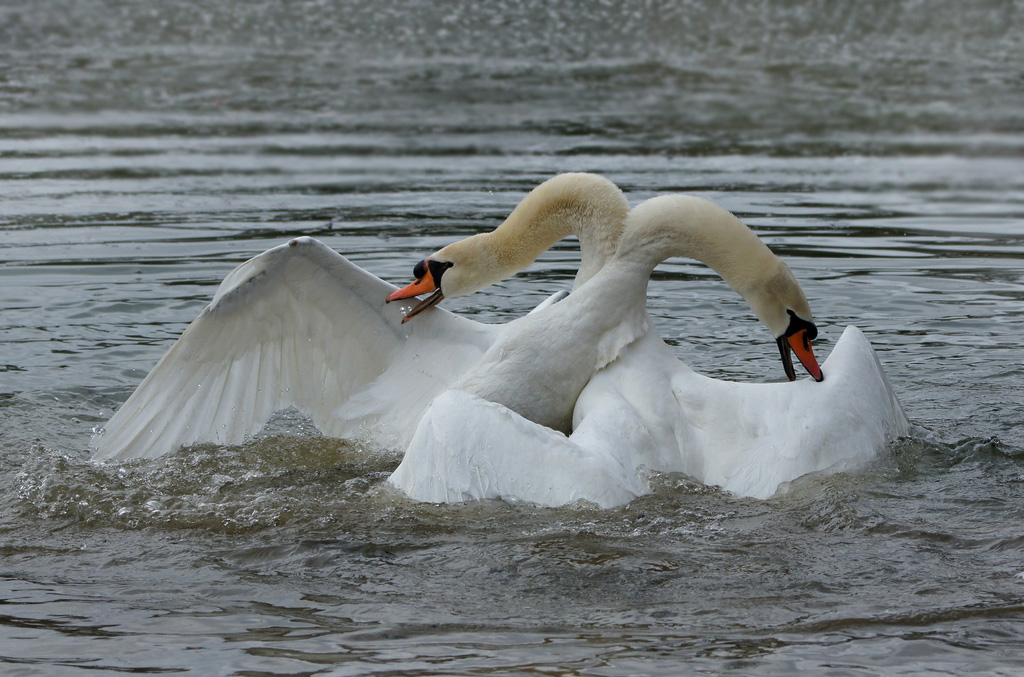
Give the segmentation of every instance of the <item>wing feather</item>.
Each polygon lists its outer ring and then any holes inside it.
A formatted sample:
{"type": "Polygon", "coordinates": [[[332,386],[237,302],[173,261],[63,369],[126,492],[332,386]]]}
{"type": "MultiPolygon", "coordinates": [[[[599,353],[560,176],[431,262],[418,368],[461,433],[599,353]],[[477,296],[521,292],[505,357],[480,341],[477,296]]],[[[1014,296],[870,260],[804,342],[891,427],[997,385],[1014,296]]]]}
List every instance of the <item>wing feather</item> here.
{"type": "Polygon", "coordinates": [[[384,304],[383,299],[396,288],[363,270],[318,241],[301,237],[247,261],[227,275],[211,302],[178,339],[93,441],[94,459],[153,458],[198,441],[233,445],[259,430],[275,412],[292,406],[308,415],[325,434],[362,433],[388,446],[408,440],[432,393],[440,392],[478,359],[493,341],[499,328],[463,319],[436,307],[405,326],[400,321],[412,302],[384,304]],[[358,406],[344,406],[354,396],[358,406]],[[400,418],[382,425],[394,413],[400,418]],[[413,388],[403,386],[410,380],[416,381],[413,388]]]}

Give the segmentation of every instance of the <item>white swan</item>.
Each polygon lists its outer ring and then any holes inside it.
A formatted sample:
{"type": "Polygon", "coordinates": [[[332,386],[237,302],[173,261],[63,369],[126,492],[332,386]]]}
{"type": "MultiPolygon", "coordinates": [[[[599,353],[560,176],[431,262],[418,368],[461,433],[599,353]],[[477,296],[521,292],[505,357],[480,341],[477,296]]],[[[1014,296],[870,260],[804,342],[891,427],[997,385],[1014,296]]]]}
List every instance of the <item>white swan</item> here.
{"type": "Polygon", "coordinates": [[[415,499],[435,502],[490,498],[522,499],[548,506],[584,499],[606,507],[622,503],[648,491],[642,470],[679,471],[745,496],[769,497],[783,484],[804,474],[873,458],[891,437],[907,433],[908,424],[869,344],[858,330],[849,327],[824,367],[819,369],[808,344],[816,332],[804,294],[787,266],[732,214],[702,199],[683,196],[662,196],[632,209],[615,255],[589,281],[551,309],[510,323],[476,366],[427,407],[404,458],[388,481],[415,499]],[[740,293],[777,340],[785,360],[791,345],[816,381],[776,384],[733,384],[699,376],[674,358],[651,325],[644,308],[648,277],[657,263],[671,256],[688,256],[706,262],[740,293]]]}
{"type": "MultiPolygon", "coordinates": [[[[478,323],[437,308],[407,325],[402,322],[415,307],[413,301],[385,306],[384,301],[396,288],[356,266],[326,246],[310,238],[298,238],[244,262],[225,278],[211,301],[92,441],[94,460],[153,458],[199,441],[235,445],[260,429],[275,412],[292,406],[309,416],[326,436],[353,437],[387,448],[405,448],[428,402],[474,364],[498,336],[502,327],[478,323]]],[[[568,235],[578,236],[582,257],[577,286],[594,274],[615,250],[629,206],[614,183],[590,173],[558,175],[531,191],[496,230],[449,245],[432,256],[448,268],[443,287],[447,297],[474,292],[526,266],[550,245],[568,235]]]]}

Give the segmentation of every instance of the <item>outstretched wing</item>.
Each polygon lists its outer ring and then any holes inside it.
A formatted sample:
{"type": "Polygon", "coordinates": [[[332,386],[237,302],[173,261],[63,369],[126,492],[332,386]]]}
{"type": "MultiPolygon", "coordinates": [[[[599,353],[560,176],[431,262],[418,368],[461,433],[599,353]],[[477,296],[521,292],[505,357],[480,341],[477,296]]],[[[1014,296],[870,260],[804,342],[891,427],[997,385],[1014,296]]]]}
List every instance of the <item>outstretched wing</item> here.
{"type": "Polygon", "coordinates": [[[718,380],[697,374],[675,358],[654,331],[627,348],[614,363],[594,376],[577,401],[571,440],[592,448],[598,445],[634,457],[630,465],[661,471],[684,473],[709,485],[716,485],[743,497],[769,498],[783,485],[808,473],[848,469],[877,458],[891,440],[908,433],[910,425],[869,342],[857,327],[847,327],[822,367],[826,379],[819,383],[807,377],[792,383],[741,383],[718,380]]]}
{"type": "Polygon", "coordinates": [[[360,434],[386,445],[400,444],[410,436],[429,399],[474,363],[492,343],[498,328],[471,321],[437,308],[402,326],[401,319],[415,300],[384,305],[384,299],[395,287],[364,271],[319,241],[304,237],[269,250],[244,263],[227,276],[212,301],[169,350],[93,441],[95,459],[153,458],[197,441],[235,444],[259,430],[275,412],[292,406],[309,416],[326,435],[360,434]]]}

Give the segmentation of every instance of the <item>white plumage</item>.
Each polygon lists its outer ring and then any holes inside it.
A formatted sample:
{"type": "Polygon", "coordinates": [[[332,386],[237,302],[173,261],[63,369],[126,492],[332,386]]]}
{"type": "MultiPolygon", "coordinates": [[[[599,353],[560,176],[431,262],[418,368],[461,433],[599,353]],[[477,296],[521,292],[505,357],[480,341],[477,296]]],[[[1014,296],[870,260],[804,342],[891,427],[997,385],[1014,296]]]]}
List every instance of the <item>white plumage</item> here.
{"type": "Polygon", "coordinates": [[[95,459],[153,458],[196,442],[237,444],[260,429],[275,412],[292,406],[309,416],[325,435],[362,438],[390,447],[404,447],[429,399],[477,361],[497,335],[498,327],[475,322],[438,309],[404,325],[400,321],[412,303],[384,305],[384,298],[397,288],[366,272],[315,239],[302,237],[265,252],[234,269],[220,286],[211,304],[196,318],[93,441],[95,459]]]}
{"type": "Polygon", "coordinates": [[[645,471],[679,472],[744,497],[769,498],[787,483],[811,472],[845,470],[875,459],[891,440],[908,432],[909,425],[869,343],[859,329],[848,326],[822,368],[827,378],[819,384],[808,378],[791,383],[752,384],[723,381],[699,375],[677,360],[653,330],[626,348],[616,361],[593,376],[576,402],[573,432],[568,436],[529,421],[508,408],[458,390],[447,391],[428,407],[404,459],[388,481],[414,499],[431,502],[453,502],[489,498],[517,499],[553,506],[585,500],[610,508],[649,492],[645,471]]]}
{"type": "Polygon", "coordinates": [[[795,315],[810,321],[806,298],[788,268],[730,213],[702,199],[663,195],[631,210],[616,254],[587,282],[550,309],[508,324],[477,365],[427,408],[404,458],[389,481],[410,496],[427,502],[503,497],[555,505],[583,499],[605,506],[618,505],[647,491],[642,470],[678,471],[744,496],[768,498],[785,483],[810,472],[846,467],[874,458],[893,437],[907,433],[908,423],[868,342],[857,328],[847,328],[823,369],[824,381],[804,380],[789,383],[749,384],[721,381],[701,376],[675,358],[656,332],[644,308],[647,281],[655,265],[666,257],[688,255],[708,263],[745,297],[774,336],[784,337],[795,315]]]}

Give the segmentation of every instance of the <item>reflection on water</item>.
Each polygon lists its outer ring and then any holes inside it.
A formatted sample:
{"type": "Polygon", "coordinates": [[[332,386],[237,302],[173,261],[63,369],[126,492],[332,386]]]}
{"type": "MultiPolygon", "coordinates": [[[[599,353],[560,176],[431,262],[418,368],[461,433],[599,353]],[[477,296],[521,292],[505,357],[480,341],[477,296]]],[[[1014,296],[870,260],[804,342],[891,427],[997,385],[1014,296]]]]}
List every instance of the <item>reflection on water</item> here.
{"type": "MultiPolygon", "coordinates": [[[[688,3],[677,4],[403,3],[162,3],[159,7],[97,0],[0,7],[0,276],[0,647],[6,673],[39,674],[88,669],[309,674],[532,672],[619,674],[737,671],[1010,672],[1020,669],[1022,469],[1022,318],[1024,238],[1021,3],[688,3]],[[625,188],[632,203],[668,191],[697,192],[735,211],[788,260],[807,291],[821,329],[823,357],[848,323],[865,329],[917,430],[870,467],[838,475],[802,478],[770,501],[741,500],[677,475],[653,475],[654,493],[617,510],[541,509],[519,504],[415,505],[381,485],[399,453],[322,438],[288,411],[257,439],[236,448],[199,446],[151,463],[89,464],[87,442],[239,262],[296,234],[314,235],[384,279],[406,280],[412,262],[454,239],[495,226],[528,189],[559,170],[602,172],[625,188]]],[[[703,374],[738,380],[777,379],[777,355],[740,300],[702,266],[680,259],[660,266],[649,287],[650,312],[678,356],[703,374]]],[[[570,283],[579,258],[574,243],[564,243],[517,278],[476,296],[445,301],[449,308],[484,321],[506,322],[570,283]]]]}

